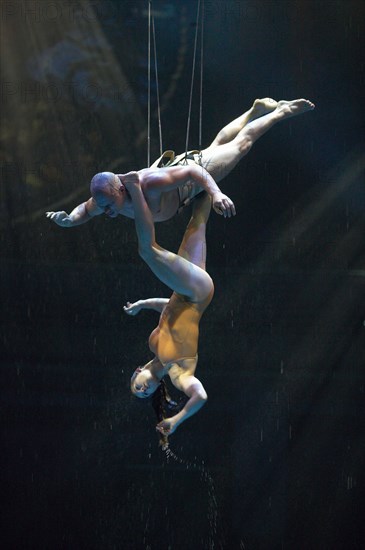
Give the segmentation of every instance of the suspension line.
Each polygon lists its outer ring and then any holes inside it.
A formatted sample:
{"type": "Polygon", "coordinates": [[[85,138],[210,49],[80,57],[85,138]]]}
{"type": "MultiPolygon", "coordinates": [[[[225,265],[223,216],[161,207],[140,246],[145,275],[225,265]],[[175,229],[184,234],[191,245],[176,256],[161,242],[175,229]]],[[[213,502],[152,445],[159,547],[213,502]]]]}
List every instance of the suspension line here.
{"type": "Polygon", "coordinates": [[[155,31],[154,17],[152,14],[152,25],[153,35],[154,49],[155,71],[156,84],[157,104],[158,119],[159,135],[160,157],[163,153],[162,136],[161,113],[160,104],[158,75],[157,58],[156,38],[155,31]]]}
{"type": "Polygon", "coordinates": [[[150,167],[150,119],[151,117],[150,109],[151,81],[151,74],[150,76],[151,68],[151,5],[153,1],[149,0],[148,5],[148,102],[147,125],[147,166],[150,167]]]}
{"type": "MultiPolygon", "coordinates": [[[[187,155],[189,138],[190,128],[191,115],[192,101],[194,81],[196,58],[197,46],[197,41],[199,28],[200,12],[200,8],[201,0],[198,0],[197,11],[196,25],[196,29],[194,43],[193,63],[192,70],[192,74],[190,91],[189,106],[188,114],[186,135],[185,152],[185,162],[187,162],[187,155]]],[[[203,50],[204,46],[203,41],[204,8],[204,0],[202,0],[202,11],[201,24],[202,28],[201,33],[201,43],[200,66],[200,83],[199,128],[199,151],[202,147],[202,109],[203,103],[202,99],[203,83],[203,50]]]]}
{"type": "Polygon", "coordinates": [[[201,27],[201,41],[200,64],[200,90],[199,113],[199,151],[203,150],[202,149],[202,120],[203,98],[203,73],[204,59],[203,61],[204,53],[204,0],[202,0],[202,4],[201,27]]]}
{"type": "Polygon", "coordinates": [[[162,147],[162,134],[161,115],[159,91],[158,71],[157,60],[156,36],[155,29],[154,17],[152,9],[152,0],[148,0],[148,5],[148,92],[147,137],[147,166],[150,166],[151,140],[151,28],[152,30],[154,52],[154,60],[156,84],[157,104],[158,123],[159,131],[159,136],[160,156],[163,152],[162,147]]]}

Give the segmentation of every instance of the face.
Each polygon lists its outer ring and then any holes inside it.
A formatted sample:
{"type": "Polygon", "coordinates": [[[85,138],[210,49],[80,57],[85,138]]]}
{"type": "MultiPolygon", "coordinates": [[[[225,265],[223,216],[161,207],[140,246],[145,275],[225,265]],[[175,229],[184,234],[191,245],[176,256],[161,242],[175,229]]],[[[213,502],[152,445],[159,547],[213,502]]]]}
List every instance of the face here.
{"type": "Polygon", "coordinates": [[[132,377],[131,382],[131,390],[134,395],[140,398],[146,398],[153,394],[159,385],[159,381],[153,376],[149,369],[142,369],[138,368],[132,377]]]}
{"type": "Polygon", "coordinates": [[[126,191],[125,188],[116,175],[114,180],[106,189],[102,191],[100,190],[93,194],[93,197],[99,208],[103,209],[105,214],[109,217],[113,218],[117,217],[121,210],[124,204],[126,191]]]}

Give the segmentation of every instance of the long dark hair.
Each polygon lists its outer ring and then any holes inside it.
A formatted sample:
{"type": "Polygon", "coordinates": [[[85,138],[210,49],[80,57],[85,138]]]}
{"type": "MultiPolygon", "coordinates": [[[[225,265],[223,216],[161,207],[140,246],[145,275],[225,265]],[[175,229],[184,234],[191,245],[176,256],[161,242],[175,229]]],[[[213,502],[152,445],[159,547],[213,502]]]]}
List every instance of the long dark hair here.
{"type": "MultiPolygon", "coordinates": [[[[152,397],[152,406],[155,412],[158,422],[159,422],[176,414],[181,409],[181,405],[174,401],[172,399],[168,392],[166,384],[164,380],[162,379],[158,387],[154,393],[152,397]]],[[[168,447],[168,436],[165,435],[159,432],[159,445],[164,449],[168,447]]]]}

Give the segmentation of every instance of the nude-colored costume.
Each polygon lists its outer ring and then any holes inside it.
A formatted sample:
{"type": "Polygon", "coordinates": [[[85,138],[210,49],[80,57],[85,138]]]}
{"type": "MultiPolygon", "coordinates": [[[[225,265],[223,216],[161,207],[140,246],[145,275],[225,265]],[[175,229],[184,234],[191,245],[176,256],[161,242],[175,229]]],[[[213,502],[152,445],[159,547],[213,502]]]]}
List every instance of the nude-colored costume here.
{"type": "Polygon", "coordinates": [[[199,323],[203,313],[211,301],[214,293],[213,287],[211,291],[203,302],[197,303],[191,302],[185,297],[174,292],[161,314],[158,326],[154,329],[149,338],[149,345],[151,352],[155,354],[163,366],[168,368],[175,363],[180,363],[187,358],[195,358],[197,355],[199,332],[199,323]]]}

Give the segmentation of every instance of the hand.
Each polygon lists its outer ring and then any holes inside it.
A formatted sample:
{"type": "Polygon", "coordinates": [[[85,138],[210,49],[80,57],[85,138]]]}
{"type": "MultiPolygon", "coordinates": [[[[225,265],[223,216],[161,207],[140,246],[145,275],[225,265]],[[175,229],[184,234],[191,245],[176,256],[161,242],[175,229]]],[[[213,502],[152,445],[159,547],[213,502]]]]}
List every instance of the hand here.
{"type": "Polygon", "coordinates": [[[140,312],[141,309],[143,309],[142,306],[141,301],[138,301],[134,303],[126,302],[128,303],[124,306],[123,307],[124,311],[129,315],[135,316],[136,315],[140,312]]]}
{"type": "Polygon", "coordinates": [[[173,419],[175,417],[170,417],[172,418],[165,419],[160,422],[157,424],[156,429],[160,433],[165,436],[169,436],[174,433],[177,428],[177,424],[176,423],[173,419]]]}
{"type": "Polygon", "coordinates": [[[137,171],[132,171],[125,174],[118,174],[118,176],[121,181],[126,188],[128,190],[129,190],[135,186],[139,186],[140,185],[140,181],[139,174],[137,171]]]}
{"type": "Polygon", "coordinates": [[[46,217],[54,222],[58,225],[62,227],[71,227],[72,225],[72,221],[69,215],[64,211],[52,212],[46,212],[46,217]]]}
{"type": "Polygon", "coordinates": [[[215,212],[225,217],[229,217],[234,216],[236,212],[234,204],[230,198],[221,192],[218,192],[213,195],[213,201],[212,205],[215,212]]]}

